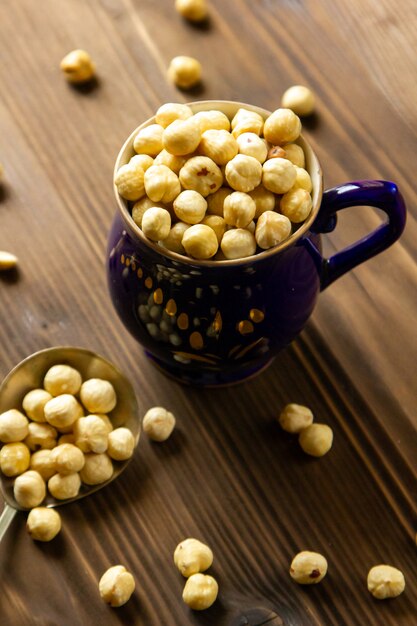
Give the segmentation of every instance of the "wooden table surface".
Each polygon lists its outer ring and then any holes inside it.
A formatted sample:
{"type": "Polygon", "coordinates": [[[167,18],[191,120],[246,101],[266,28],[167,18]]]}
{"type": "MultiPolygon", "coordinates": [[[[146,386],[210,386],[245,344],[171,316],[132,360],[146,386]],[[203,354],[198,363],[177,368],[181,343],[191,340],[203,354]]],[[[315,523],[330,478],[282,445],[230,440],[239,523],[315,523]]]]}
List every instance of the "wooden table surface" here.
{"type": "MultiPolygon", "coordinates": [[[[166,444],[153,444],[143,435],[136,456],[122,477],[93,497],[62,508],[63,532],[51,544],[35,544],[25,532],[25,514],[18,514],[2,543],[0,554],[0,625],[5,626],[83,626],[91,624],[161,626],[269,624],[291,626],[415,626],[417,622],[417,501],[416,324],[417,311],[416,138],[417,15],[415,1],[309,0],[210,0],[211,24],[206,30],[186,24],[174,11],[172,0],[17,0],[0,4],[0,160],[6,169],[0,204],[0,248],[16,253],[20,260],[18,274],[0,274],[0,376],[4,376],[20,360],[38,349],[61,344],[84,346],[105,355],[133,380],[142,412],[159,403],[175,412],[179,428],[166,444]],[[305,331],[261,376],[241,386],[214,391],[181,387],[157,372],[117,318],[107,293],[104,266],[106,237],[115,209],[111,180],[115,157],[125,137],[163,102],[203,99],[233,99],[275,109],[285,88],[298,82],[310,85],[317,95],[317,116],[304,127],[321,160],[327,186],[362,178],[392,179],[401,187],[409,208],[408,224],[399,244],[351,272],[325,291],[305,331]],[[203,539],[215,550],[213,573],[220,583],[219,601],[207,612],[192,612],[181,602],[183,580],[172,564],[174,546],[188,535],[203,539]],[[318,461],[304,456],[295,440],[281,431],[274,418],[289,400],[311,406],[318,421],[330,424],[335,434],[332,452],[318,461]],[[115,563],[124,563],[135,575],[137,590],[127,606],[114,611],[101,602],[96,584],[105,569],[115,563]],[[92,90],[75,90],[60,76],[59,61],[69,50],[86,47],[97,63],[99,80],[92,90]],[[329,576],[315,588],[298,587],[287,573],[293,555],[304,548],[322,552],[329,559],[329,576]],[[378,602],[365,589],[369,567],[384,562],[402,569],[407,581],[405,593],[394,601],[378,602]],[[165,71],[171,56],[191,53],[203,62],[204,86],[190,95],[179,92],[167,82],[165,71]]],[[[372,209],[352,209],[341,215],[337,229],[325,238],[325,248],[330,255],[377,226],[382,217],[372,209]]]]}

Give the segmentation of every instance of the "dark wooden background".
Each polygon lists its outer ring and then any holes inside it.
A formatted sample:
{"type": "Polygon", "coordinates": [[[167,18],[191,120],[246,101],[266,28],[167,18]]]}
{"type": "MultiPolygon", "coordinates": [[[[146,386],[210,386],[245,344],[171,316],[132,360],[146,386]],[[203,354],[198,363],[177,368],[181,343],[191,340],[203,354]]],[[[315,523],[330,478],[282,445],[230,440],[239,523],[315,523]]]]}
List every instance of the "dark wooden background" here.
{"type": "MultiPolygon", "coordinates": [[[[36,545],[25,532],[25,516],[18,514],[0,547],[0,622],[2,626],[69,626],[131,624],[142,626],[219,626],[264,623],[289,626],[415,626],[417,622],[417,501],[416,324],[417,310],[416,141],[417,11],[415,2],[387,0],[211,0],[211,28],[201,30],[183,22],[175,12],[172,0],[17,0],[0,2],[0,159],[6,170],[0,205],[0,248],[16,253],[20,259],[18,274],[0,274],[0,376],[33,351],[58,344],[80,345],[98,351],[118,364],[134,382],[142,411],[161,403],[175,412],[179,425],[171,440],[160,446],[142,437],[135,459],[121,478],[100,493],[62,509],[63,532],[52,544],[36,545]],[[243,386],[215,391],[184,388],[167,379],[151,365],[116,317],[107,293],[104,268],[106,237],[115,208],[111,181],[114,159],[127,134],[164,102],[203,99],[235,99],[277,109],[283,90],[293,83],[309,84],[317,94],[317,118],[304,127],[322,162],[327,187],[355,178],[389,178],[399,183],[409,206],[408,226],[399,244],[347,275],[323,293],[309,326],[263,375],[243,386]],[[206,613],[193,613],[180,601],[184,581],[172,564],[175,545],[189,535],[209,542],[215,553],[213,572],[221,586],[218,603],[206,613]],[[320,461],[304,457],[295,440],[280,431],[274,419],[287,401],[302,402],[313,408],[317,420],[330,424],[335,434],[333,451],[320,461]],[[138,589],[126,607],[114,611],[101,603],[96,584],[105,569],[115,563],[124,563],[134,574],[138,589]],[[86,47],[98,65],[99,82],[93,90],[74,90],[60,77],[59,62],[69,50],[86,47]],[[367,569],[383,561],[403,569],[408,584],[402,597],[381,604],[366,592],[367,569]],[[300,588],[289,579],[288,569],[292,556],[302,548],[324,552],[330,564],[327,578],[317,588],[300,588]],[[165,70],[171,56],[193,54],[204,63],[204,88],[186,96],[167,83],[165,70]]],[[[341,216],[337,230],[325,239],[329,255],[375,227],[381,219],[375,210],[351,209],[341,216]]]]}

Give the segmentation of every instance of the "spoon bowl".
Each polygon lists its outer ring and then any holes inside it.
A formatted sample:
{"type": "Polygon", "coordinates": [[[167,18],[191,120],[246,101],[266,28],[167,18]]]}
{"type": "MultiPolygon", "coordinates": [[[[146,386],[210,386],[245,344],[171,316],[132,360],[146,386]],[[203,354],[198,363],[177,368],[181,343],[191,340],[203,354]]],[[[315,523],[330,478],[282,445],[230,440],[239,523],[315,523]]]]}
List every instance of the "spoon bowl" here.
{"type": "MultiPolygon", "coordinates": [[[[30,390],[43,387],[43,379],[49,368],[58,364],[68,364],[79,371],[84,381],[90,378],[100,378],[109,381],[114,387],[117,398],[116,408],[108,414],[114,428],[125,427],[131,431],[135,439],[135,449],[138,443],[141,427],[137,402],[134,390],[128,379],[111,363],[94,352],[81,348],[64,346],[45,349],[35,353],[26,358],[13,368],[3,381],[0,387],[0,414],[12,408],[21,410],[23,398],[30,390]]],[[[16,510],[27,510],[20,506],[14,498],[13,487],[15,477],[9,478],[0,473],[0,488],[5,501],[5,505],[0,522],[0,541],[16,510]]],[[[107,485],[120,475],[131,459],[124,461],[113,461],[114,473],[110,479],[97,485],[82,485],[77,496],[64,500],[59,500],[48,494],[40,506],[56,507],[85,497],[107,485]]]]}

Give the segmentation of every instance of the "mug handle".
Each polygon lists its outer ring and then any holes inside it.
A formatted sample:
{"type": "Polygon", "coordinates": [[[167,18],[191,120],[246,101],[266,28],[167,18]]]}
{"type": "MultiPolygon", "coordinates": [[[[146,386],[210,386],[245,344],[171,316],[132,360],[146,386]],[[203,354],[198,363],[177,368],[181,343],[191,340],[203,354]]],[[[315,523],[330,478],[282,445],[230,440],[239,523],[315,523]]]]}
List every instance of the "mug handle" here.
{"type": "Polygon", "coordinates": [[[317,217],[310,231],[316,233],[325,233],[333,231],[337,222],[337,212],[342,209],[353,206],[371,206],[382,210],[387,214],[388,220],[372,232],[348,247],[328,258],[321,257],[320,278],[322,290],[348,271],[386,249],[396,241],[404,230],[406,219],[406,207],[402,196],[394,182],[373,180],[365,180],[346,183],[335,187],[324,192],[321,206],[317,217]]]}

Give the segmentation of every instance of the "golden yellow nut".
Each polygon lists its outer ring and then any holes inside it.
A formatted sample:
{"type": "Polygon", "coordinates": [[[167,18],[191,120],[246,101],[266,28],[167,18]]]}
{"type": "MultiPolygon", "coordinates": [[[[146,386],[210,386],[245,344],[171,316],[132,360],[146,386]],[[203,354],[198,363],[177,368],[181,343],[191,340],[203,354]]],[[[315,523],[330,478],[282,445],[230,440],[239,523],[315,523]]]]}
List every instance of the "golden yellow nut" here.
{"type": "Polygon", "coordinates": [[[299,584],[307,585],[319,583],[326,575],[328,567],[327,560],[319,553],[307,551],[304,551],[297,554],[292,561],[290,568],[290,574],[292,579],[299,584]]]}
{"type": "Polygon", "coordinates": [[[312,190],[312,183],[311,178],[308,172],[304,168],[296,167],[296,179],[294,184],[292,190],[299,188],[303,189],[310,193],[312,190]]]}
{"type": "Polygon", "coordinates": [[[26,394],[23,399],[22,404],[23,409],[29,418],[37,422],[45,422],[44,407],[47,402],[52,399],[52,395],[44,389],[33,389],[26,394]]]}
{"type": "Polygon", "coordinates": [[[39,505],[44,499],[46,495],[46,488],[45,483],[41,475],[37,471],[29,470],[20,475],[15,479],[13,491],[15,499],[19,505],[24,508],[33,508],[39,505]]]}
{"type": "Polygon", "coordinates": [[[273,158],[286,158],[286,154],[284,149],[282,147],[278,146],[273,146],[268,150],[267,157],[268,159],[273,158]]]}
{"type": "Polygon", "coordinates": [[[293,433],[299,433],[313,423],[313,412],[307,407],[293,403],[290,403],[285,406],[281,412],[278,419],[280,425],[286,432],[293,433]]]}
{"type": "Polygon", "coordinates": [[[224,216],[224,201],[226,197],[233,193],[232,189],[226,187],[222,187],[219,189],[214,194],[210,194],[207,198],[208,207],[206,213],[216,215],[222,217],[224,216]]]}
{"type": "Polygon", "coordinates": [[[117,565],[110,568],[104,573],[99,582],[99,590],[101,598],[108,604],[115,608],[124,605],[130,598],[135,588],[135,582],[131,573],[127,571],[125,567],[121,565],[117,565]]]}
{"type": "Polygon", "coordinates": [[[27,470],[30,464],[30,452],[28,447],[24,443],[18,442],[8,443],[3,446],[0,451],[0,469],[3,474],[8,477],[13,477],[23,473],[27,470]]]}
{"type": "Polygon", "coordinates": [[[181,186],[177,175],[169,168],[163,165],[153,165],[145,172],[144,181],[146,193],[152,201],[156,202],[169,203],[173,201],[181,191],[181,186]]]}
{"type": "Polygon", "coordinates": [[[18,262],[18,257],[13,254],[6,251],[0,251],[0,271],[3,271],[10,270],[17,266],[18,262]]]}
{"type": "Polygon", "coordinates": [[[250,132],[256,134],[258,137],[262,133],[264,125],[264,120],[262,116],[255,112],[240,108],[233,118],[231,124],[232,134],[235,138],[244,133],[250,132]]]}
{"type": "Polygon", "coordinates": [[[162,140],[164,129],[160,124],[152,124],[139,130],[133,142],[133,147],[136,153],[141,154],[145,154],[154,157],[163,149],[162,140]]]}
{"type": "Polygon", "coordinates": [[[180,254],[185,254],[185,250],[182,244],[182,240],[185,232],[190,226],[190,225],[180,221],[176,223],[172,226],[168,235],[164,240],[158,242],[161,246],[173,252],[180,254]]]}
{"type": "Polygon", "coordinates": [[[185,585],[182,596],[184,603],[194,610],[204,610],[209,608],[216,600],[218,593],[218,586],[217,582],[213,577],[199,573],[196,573],[189,577],[185,585]]]}
{"type": "Polygon", "coordinates": [[[200,62],[195,58],[187,56],[177,56],[172,59],[168,68],[168,76],[175,85],[182,89],[190,89],[201,81],[202,69],[200,62]]]}
{"type": "Polygon", "coordinates": [[[108,433],[110,433],[113,429],[113,425],[109,417],[105,414],[95,414],[96,416],[97,417],[101,419],[104,424],[106,428],[108,433]]]}
{"type": "Polygon", "coordinates": [[[154,163],[154,159],[147,154],[136,154],[130,159],[128,164],[132,167],[136,168],[137,167],[141,168],[144,172],[151,167],[154,163]]]}
{"type": "Polygon", "coordinates": [[[59,429],[66,428],[72,426],[78,418],[82,416],[84,412],[82,407],[72,394],[63,394],[53,398],[45,404],[44,410],[46,421],[51,425],[59,429]]]}
{"type": "Polygon", "coordinates": [[[253,219],[254,219],[256,211],[256,204],[249,194],[237,191],[236,191],[226,197],[224,203],[224,219],[227,224],[239,228],[246,228],[253,219]]]}
{"type": "Polygon", "coordinates": [[[216,110],[209,110],[207,111],[200,111],[195,114],[195,119],[199,122],[202,134],[203,133],[208,130],[224,130],[229,131],[231,127],[229,119],[223,112],[216,110]]]}
{"type": "Polygon", "coordinates": [[[253,220],[246,226],[246,230],[247,230],[254,235],[256,230],[256,224],[254,220],[253,220]]]}
{"type": "Polygon", "coordinates": [[[228,183],[233,190],[247,193],[253,190],[260,185],[262,177],[262,166],[258,160],[253,157],[239,154],[227,163],[225,170],[225,176],[228,183]]]}
{"type": "Polygon", "coordinates": [[[70,432],[62,435],[58,438],[57,445],[61,445],[65,443],[68,443],[75,444],[75,437],[73,433],[74,432],[70,432]]]}
{"type": "MultiPolygon", "coordinates": [[[[57,446],[51,451],[51,461],[54,463],[56,471],[60,474],[70,474],[79,472],[83,467],[85,462],[83,453],[80,448],[73,444],[69,443],[64,443],[57,446]]],[[[84,417],[79,419],[85,419],[84,417]]]]}
{"type": "Polygon", "coordinates": [[[212,159],[217,165],[224,165],[230,161],[234,157],[238,154],[239,148],[237,141],[227,130],[216,130],[212,129],[206,131],[202,134],[200,143],[198,147],[198,151],[199,153],[212,159]]]}
{"type": "Polygon", "coordinates": [[[288,218],[273,211],[265,211],[259,218],[256,225],[255,236],[256,241],[259,247],[263,249],[268,249],[284,241],[291,233],[291,223],[288,218]]]}
{"type": "Polygon", "coordinates": [[[76,497],[78,495],[81,484],[80,476],[78,473],[62,474],[57,473],[48,480],[48,490],[53,497],[59,500],[64,500],[76,497]]]}
{"type": "Polygon", "coordinates": [[[173,432],[176,422],[175,415],[163,407],[156,406],[158,407],[153,407],[147,411],[143,419],[142,426],[144,431],[148,436],[148,437],[154,441],[161,442],[167,440],[173,432]]]}
{"type": "Polygon", "coordinates": [[[259,136],[252,132],[246,132],[239,135],[236,140],[238,145],[239,153],[248,156],[250,156],[256,159],[262,164],[263,164],[267,157],[268,153],[268,149],[267,144],[264,139],[260,138],[259,136]]]}
{"type": "Polygon", "coordinates": [[[272,192],[267,190],[263,185],[260,185],[252,191],[249,192],[249,196],[254,200],[256,208],[255,217],[257,219],[266,211],[273,211],[275,207],[276,201],[276,196],[272,192]]]}
{"type": "Polygon", "coordinates": [[[46,449],[42,449],[32,454],[30,461],[30,469],[35,471],[39,473],[44,480],[48,480],[56,473],[55,464],[52,457],[52,450],[46,449]]]}
{"type": "Polygon", "coordinates": [[[300,85],[294,85],[285,91],[282,97],[281,104],[283,108],[290,109],[297,115],[302,117],[310,115],[314,112],[315,104],[315,98],[313,92],[307,87],[300,85]]]}
{"type": "Polygon", "coordinates": [[[175,0],[175,7],[178,12],[186,19],[193,22],[200,22],[205,20],[208,16],[208,9],[206,0],[175,0]]]}
{"type": "Polygon", "coordinates": [[[47,423],[30,422],[28,426],[28,434],[24,441],[31,451],[36,451],[40,449],[50,449],[55,448],[58,434],[54,427],[47,423]]]}
{"type": "Polygon", "coordinates": [[[21,441],[28,435],[28,418],[19,411],[15,409],[11,409],[0,414],[0,442],[5,443],[11,443],[21,441]]]}
{"type": "Polygon", "coordinates": [[[290,191],[296,180],[296,170],[294,165],[289,160],[280,158],[274,158],[267,161],[263,164],[262,183],[265,188],[277,194],[283,194],[290,191]]]}
{"type": "Polygon", "coordinates": [[[289,109],[281,108],[275,111],[265,120],[264,129],[264,136],[267,141],[274,145],[281,145],[286,143],[295,141],[299,136],[301,132],[301,122],[297,115],[289,109]]]}
{"type": "Polygon", "coordinates": [[[205,197],[216,192],[221,186],[223,182],[223,175],[218,165],[213,160],[208,157],[202,156],[197,156],[189,159],[181,169],[179,175],[179,179],[182,186],[186,189],[191,189],[198,192],[205,197]]]}
{"type": "Polygon", "coordinates": [[[93,78],[95,73],[95,65],[90,56],[85,50],[77,49],[67,54],[62,60],[60,64],[60,67],[68,82],[75,84],[87,82],[93,78]]]}
{"type": "Polygon", "coordinates": [[[217,215],[206,215],[201,222],[201,224],[209,226],[215,232],[219,245],[221,241],[226,229],[226,224],[225,219],[217,215]]]}
{"type": "Polygon", "coordinates": [[[149,239],[153,241],[164,240],[169,234],[171,227],[171,215],[166,209],[157,207],[152,207],[145,212],[142,219],[142,230],[149,239]]]}
{"type": "Polygon", "coordinates": [[[155,157],[154,164],[157,165],[164,165],[171,169],[174,173],[178,175],[180,170],[183,166],[187,160],[187,156],[176,155],[172,154],[165,149],[164,149],[155,157]]]}
{"type": "Polygon", "coordinates": [[[164,128],[168,127],[171,123],[178,119],[184,120],[192,117],[193,113],[190,107],[184,104],[178,103],[165,103],[159,107],[156,113],[155,118],[156,123],[160,125],[164,128]]]}
{"type": "Polygon", "coordinates": [[[133,454],[135,447],[135,439],[132,433],[128,428],[120,427],[112,431],[108,436],[108,446],[107,453],[112,460],[121,461],[129,459],[133,454]]]}
{"type": "Polygon", "coordinates": [[[32,539],[37,541],[48,542],[55,538],[61,529],[61,518],[59,514],[55,509],[44,507],[35,507],[29,513],[26,524],[26,528],[32,539]]]}
{"type": "Polygon", "coordinates": [[[254,235],[246,229],[234,228],[225,232],[221,242],[221,249],[226,259],[235,259],[244,258],[255,254],[256,250],[256,241],[254,235]]]}
{"type": "Polygon", "coordinates": [[[83,452],[89,452],[102,453],[106,451],[108,443],[108,427],[102,419],[96,415],[92,414],[78,419],[74,426],[75,445],[83,452]]]}
{"type": "Polygon", "coordinates": [[[76,369],[64,364],[59,364],[51,367],[45,375],[43,383],[45,390],[53,396],[57,396],[63,394],[69,394],[74,395],[79,392],[82,382],[82,378],[80,374],[76,369]]]}
{"type": "Polygon", "coordinates": [[[331,449],[333,441],[333,432],[331,428],[324,424],[314,424],[314,423],[301,431],[299,437],[299,442],[301,447],[305,453],[315,457],[322,457],[331,449]]]}
{"type": "Polygon", "coordinates": [[[156,203],[146,196],[139,200],[133,205],[132,210],[132,217],[135,223],[141,228],[143,216],[145,212],[149,209],[153,207],[165,208],[162,203],[156,203]]]}
{"type": "Polygon", "coordinates": [[[213,564],[213,552],[207,545],[196,539],[192,538],[188,538],[179,543],[176,548],[174,554],[174,563],[182,575],[187,578],[194,574],[207,570],[213,564]]]}
{"type": "Polygon", "coordinates": [[[175,156],[182,156],[190,154],[196,150],[201,140],[201,128],[199,122],[193,117],[183,120],[176,120],[169,125],[164,131],[163,136],[163,148],[171,154],[175,156]]]}
{"type": "Polygon", "coordinates": [[[212,229],[209,226],[201,224],[196,224],[187,229],[183,235],[182,244],[187,254],[188,255],[196,259],[208,259],[214,256],[218,249],[218,243],[216,235],[212,229]]]}
{"type": "Polygon", "coordinates": [[[185,190],[178,195],[173,204],[174,211],[178,219],[190,225],[199,223],[204,218],[207,208],[207,201],[201,194],[193,190],[185,190]]]}
{"type": "Polygon", "coordinates": [[[81,401],[90,414],[106,414],[112,411],[115,407],[117,403],[117,397],[113,386],[109,381],[97,378],[93,378],[84,382],[81,387],[80,394],[81,401]]]}
{"type": "Polygon", "coordinates": [[[405,590],[405,579],[403,573],[398,569],[388,565],[382,564],[372,567],[368,574],[367,583],[368,591],[376,598],[380,600],[397,597],[405,590]]]}
{"type": "Polygon", "coordinates": [[[289,191],[283,195],[280,201],[280,212],[284,215],[293,223],[298,223],[302,222],[310,215],[312,207],[312,199],[310,193],[304,189],[300,188],[296,188],[289,191]]]}
{"type": "Polygon", "coordinates": [[[140,165],[128,163],[120,167],[115,176],[114,183],[117,188],[119,195],[126,200],[134,201],[138,200],[145,195],[144,178],[144,171],[140,165]]]}
{"type": "Polygon", "coordinates": [[[292,162],[295,166],[303,168],[305,167],[305,156],[302,147],[294,143],[288,143],[283,145],[283,149],[285,153],[284,159],[285,158],[292,162]]]}
{"type": "Polygon", "coordinates": [[[111,460],[106,453],[98,454],[90,453],[85,455],[85,464],[80,473],[80,475],[82,482],[88,485],[94,485],[103,483],[110,479],[113,474],[113,465],[111,460]]]}

